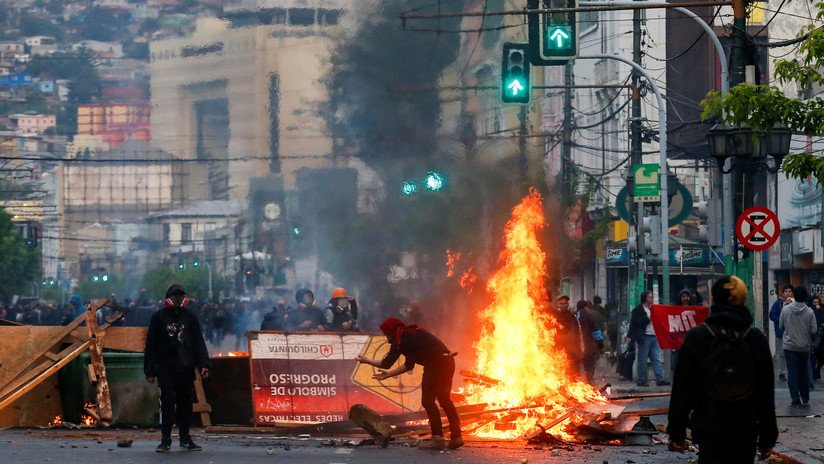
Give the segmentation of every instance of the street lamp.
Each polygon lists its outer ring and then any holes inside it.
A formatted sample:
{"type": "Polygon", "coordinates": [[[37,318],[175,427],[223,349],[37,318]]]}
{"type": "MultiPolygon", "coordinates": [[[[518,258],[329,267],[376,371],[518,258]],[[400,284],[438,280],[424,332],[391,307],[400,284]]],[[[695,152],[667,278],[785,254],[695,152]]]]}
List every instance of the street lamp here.
{"type": "Polygon", "coordinates": [[[710,155],[717,160],[721,173],[728,174],[735,168],[731,166],[729,170],[723,169],[727,158],[750,159],[744,168],[748,170],[756,170],[762,168],[771,173],[779,172],[784,157],[789,153],[792,133],[783,127],[776,127],[770,131],[761,131],[755,132],[748,128],[732,128],[718,124],[709,130],[708,141],[710,155]],[[774,166],[770,167],[765,161],[768,156],[774,158],[774,166]]]}

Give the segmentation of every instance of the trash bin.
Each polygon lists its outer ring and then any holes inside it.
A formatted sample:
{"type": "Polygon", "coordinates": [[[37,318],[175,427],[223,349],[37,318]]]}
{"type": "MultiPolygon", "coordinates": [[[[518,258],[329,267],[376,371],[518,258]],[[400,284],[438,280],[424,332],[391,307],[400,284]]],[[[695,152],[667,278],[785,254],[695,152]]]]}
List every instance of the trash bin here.
{"type": "MultiPolygon", "coordinates": [[[[157,426],[159,420],[159,409],[157,384],[149,384],[145,379],[143,371],[143,353],[127,352],[104,352],[104,360],[112,404],[113,416],[112,425],[147,427],[157,426]]],[[[82,353],[79,357],[63,368],[60,373],[60,385],[64,416],[64,420],[78,424],[86,402],[96,403],[96,389],[88,377],[89,353],[82,353]]]]}

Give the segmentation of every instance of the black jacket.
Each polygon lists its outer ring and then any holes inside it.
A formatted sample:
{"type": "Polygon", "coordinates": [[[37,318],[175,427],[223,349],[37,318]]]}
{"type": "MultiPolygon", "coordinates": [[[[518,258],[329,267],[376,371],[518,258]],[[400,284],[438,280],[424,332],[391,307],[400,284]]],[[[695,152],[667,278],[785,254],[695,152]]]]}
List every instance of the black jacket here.
{"type": "Polygon", "coordinates": [[[162,368],[182,372],[193,372],[194,368],[209,367],[209,356],[199,323],[196,318],[189,310],[179,307],[169,308],[161,307],[152,317],[149,325],[144,353],[144,372],[146,376],[157,377],[158,371],[162,368]]]}
{"type": "Polygon", "coordinates": [[[602,334],[593,315],[589,312],[585,310],[579,310],[577,316],[582,338],[584,351],[584,357],[591,356],[598,352],[598,350],[604,347],[603,335],[602,334]],[[596,337],[596,334],[600,335],[600,339],[596,337]]]}
{"type": "Polygon", "coordinates": [[[568,311],[552,310],[550,315],[560,327],[556,335],[556,343],[566,352],[568,356],[573,362],[577,362],[581,360],[584,354],[582,350],[581,328],[575,315],[568,311]]]}
{"type": "Polygon", "coordinates": [[[647,326],[651,321],[647,315],[643,305],[639,304],[632,310],[630,320],[627,336],[629,339],[636,342],[644,338],[647,326]]]}
{"type": "Polygon", "coordinates": [[[425,330],[416,330],[416,331],[402,335],[398,347],[395,343],[391,343],[389,351],[382,360],[380,366],[383,369],[389,369],[398,359],[402,354],[405,358],[404,364],[410,370],[417,364],[424,366],[435,365],[452,356],[448,348],[436,336],[425,330]]]}
{"type": "Polygon", "coordinates": [[[284,330],[284,317],[292,308],[285,305],[275,305],[272,311],[264,315],[261,325],[260,330],[269,331],[279,331],[284,330]]]}
{"type": "Polygon", "coordinates": [[[679,353],[670,402],[668,432],[673,441],[685,439],[688,425],[692,430],[695,441],[713,446],[728,445],[742,449],[755,443],[755,435],[757,435],[759,449],[770,449],[775,445],[778,434],[775,412],[773,367],[771,354],[767,338],[759,329],[751,328],[752,318],[747,307],[713,305],[705,324],[743,331],[750,329],[745,338],[748,343],[753,358],[755,374],[754,397],[745,400],[733,402],[711,401],[701,363],[709,356],[714,337],[704,324],[689,331],[679,353]]]}

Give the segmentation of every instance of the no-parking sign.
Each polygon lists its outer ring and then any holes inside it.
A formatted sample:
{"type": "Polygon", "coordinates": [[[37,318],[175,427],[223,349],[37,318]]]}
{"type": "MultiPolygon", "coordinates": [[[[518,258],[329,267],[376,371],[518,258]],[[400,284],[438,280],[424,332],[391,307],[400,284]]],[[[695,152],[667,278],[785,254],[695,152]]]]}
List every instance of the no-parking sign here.
{"type": "Polygon", "coordinates": [[[749,250],[756,251],[762,251],[767,249],[777,242],[780,235],[780,224],[776,213],[766,207],[756,206],[746,210],[738,217],[736,225],[736,235],[740,243],[749,250]]]}

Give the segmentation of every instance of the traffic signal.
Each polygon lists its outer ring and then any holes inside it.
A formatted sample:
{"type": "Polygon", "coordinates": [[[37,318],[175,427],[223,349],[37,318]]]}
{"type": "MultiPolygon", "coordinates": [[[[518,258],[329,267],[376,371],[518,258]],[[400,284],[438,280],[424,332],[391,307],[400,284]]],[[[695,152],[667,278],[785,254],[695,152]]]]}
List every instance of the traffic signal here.
{"type": "Polygon", "coordinates": [[[652,215],[643,218],[642,227],[643,231],[649,233],[648,237],[645,241],[645,248],[653,255],[661,255],[662,250],[661,229],[661,215],[652,215]]]}
{"type": "Polygon", "coordinates": [[[303,237],[303,229],[302,225],[298,224],[293,224],[291,228],[291,233],[293,237],[294,238],[298,239],[303,237]]]}
{"type": "MultiPolygon", "coordinates": [[[[537,13],[529,13],[530,61],[536,65],[562,65],[577,57],[579,53],[578,26],[578,11],[567,11],[565,12],[537,13]]],[[[528,5],[529,9],[555,10],[560,9],[578,9],[578,0],[529,0],[528,5]]]]}
{"type": "Polygon", "coordinates": [[[503,47],[502,68],[502,100],[506,103],[528,103],[530,98],[531,85],[530,80],[530,64],[527,56],[529,45],[521,43],[505,43],[503,47]]]}
{"type": "Polygon", "coordinates": [[[419,189],[416,181],[411,179],[403,180],[402,188],[402,192],[404,196],[412,196],[418,193],[419,189]]]}
{"type": "Polygon", "coordinates": [[[199,259],[195,258],[192,263],[193,267],[199,267],[200,264],[199,259]]]}
{"type": "Polygon", "coordinates": [[[446,185],[446,177],[442,173],[435,171],[429,171],[424,178],[423,183],[424,187],[429,190],[435,192],[440,191],[444,189],[446,185]]]}
{"type": "Polygon", "coordinates": [[[184,270],[185,268],[185,262],[181,261],[180,261],[177,266],[179,270],[184,270]]]}

